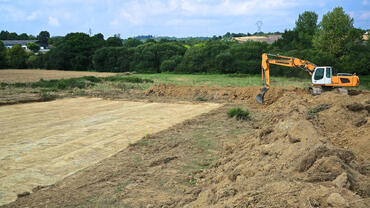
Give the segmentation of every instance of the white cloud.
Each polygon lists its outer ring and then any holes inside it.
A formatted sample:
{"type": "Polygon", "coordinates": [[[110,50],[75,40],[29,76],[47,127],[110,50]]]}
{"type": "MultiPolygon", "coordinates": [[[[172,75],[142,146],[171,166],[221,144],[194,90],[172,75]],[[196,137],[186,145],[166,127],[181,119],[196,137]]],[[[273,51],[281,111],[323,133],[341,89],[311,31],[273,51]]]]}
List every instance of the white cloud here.
{"type": "Polygon", "coordinates": [[[365,12],[361,12],[360,16],[359,14],[359,19],[363,20],[367,20],[370,19],[370,11],[363,11],[365,12]]]}
{"type": "Polygon", "coordinates": [[[30,21],[37,19],[40,15],[40,11],[33,11],[33,12],[25,18],[30,21]]]}
{"type": "Polygon", "coordinates": [[[200,17],[212,19],[211,18],[225,17],[263,15],[271,15],[280,16],[287,15],[290,11],[291,8],[297,5],[294,0],[265,0],[262,4],[260,0],[216,0],[218,1],[210,0],[145,0],[141,1],[135,0],[131,0],[121,3],[114,0],[110,2],[111,8],[109,9],[115,14],[109,24],[116,26],[122,24],[129,23],[135,25],[149,24],[158,17],[166,17],[170,19],[168,22],[173,25],[176,22],[188,22],[189,18],[199,18],[200,17]]]}
{"type": "Polygon", "coordinates": [[[25,16],[25,12],[22,11],[13,6],[9,5],[0,5],[0,17],[4,18],[5,20],[16,21],[21,21],[23,20],[25,16]]]}
{"type": "Polygon", "coordinates": [[[49,15],[48,21],[48,25],[56,27],[60,26],[60,24],[58,18],[50,16],[49,15]]]}

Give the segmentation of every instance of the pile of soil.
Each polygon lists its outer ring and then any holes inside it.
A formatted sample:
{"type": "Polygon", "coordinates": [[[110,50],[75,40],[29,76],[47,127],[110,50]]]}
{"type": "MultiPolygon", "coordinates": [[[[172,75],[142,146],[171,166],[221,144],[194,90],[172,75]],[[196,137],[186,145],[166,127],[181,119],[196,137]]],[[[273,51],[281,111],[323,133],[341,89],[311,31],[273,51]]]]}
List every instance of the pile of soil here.
{"type": "MultiPolygon", "coordinates": [[[[248,103],[255,103],[256,96],[259,92],[261,87],[217,87],[195,86],[188,86],[168,84],[162,84],[158,85],[154,85],[148,88],[145,93],[148,96],[171,97],[176,97],[192,99],[203,98],[207,99],[209,101],[225,100],[232,101],[232,100],[241,101],[248,103]]],[[[305,94],[309,94],[309,91],[305,89],[292,87],[274,87],[269,90],[264,103],[268,105],[279,99],[281,96],[287,92],[293,92],[298,95],[305,94]]]]}
{"type": "Polygon", "coordinates": [[[260,119],[253,125],[258,129],[253,133],[245,136],[235,143],[225,144],[221,159],[214,163],[212,169],[204,171],[198,175],[198,180],[202,181],[198,188],[199,195],[193,202],[189,203],[184,207],[370,207],[370,126],[369,121],[370,99],[369,93],[361,92],[353,96],[349,95],[341,95],[334,92],[326,92],[319,96],[314,96],[292,90],[288,90],[280,94],[280,98],[259,112],[260,119]]]}

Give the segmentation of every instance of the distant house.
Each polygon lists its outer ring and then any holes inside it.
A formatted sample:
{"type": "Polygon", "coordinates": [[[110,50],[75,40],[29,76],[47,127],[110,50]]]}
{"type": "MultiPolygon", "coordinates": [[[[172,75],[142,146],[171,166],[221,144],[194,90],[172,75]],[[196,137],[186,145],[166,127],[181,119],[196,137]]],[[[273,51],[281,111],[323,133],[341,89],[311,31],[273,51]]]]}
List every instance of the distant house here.
{"type": "Polygon", "coordinates": [[[42,43],[38,40],[2,40],[6,48],[11,48],[16,45],[22,45],[20,46],[26,50],[29,50],[27,46],[27,44],[32,42],[37,44],[40,45],[40,52],[44,52],[49,50],[47,45],[42,43]]]}
{"type": "Polygon", "coordinates": [[[365,32],[363,35],[363,39],[364,41],[368,41],[369,39],[369,31],[365,32]]]}

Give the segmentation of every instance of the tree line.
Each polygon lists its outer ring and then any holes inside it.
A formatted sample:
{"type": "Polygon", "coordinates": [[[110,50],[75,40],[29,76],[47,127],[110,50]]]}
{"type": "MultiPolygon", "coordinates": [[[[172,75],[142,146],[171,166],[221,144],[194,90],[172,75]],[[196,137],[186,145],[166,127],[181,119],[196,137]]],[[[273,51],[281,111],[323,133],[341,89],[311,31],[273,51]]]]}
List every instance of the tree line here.
{"type": "MultiPolygon", "coordinates": [[[[118,35],[105,40],[103,34],[97,34],[93,36],[83,33],[70,33],[63,37],[52,37],[47,40],[53,46],[49,53],[37,55],[23,52],[17,47],[5,50],[0,42],[0,67],[21,67],[72,70],[93,70],[103,72],[123,72],[134,71],[144,73],[176,72],[181,73],[237,73],[260,74],[261,54],[265,52],[291,56],[307,60],[319,65],[328,65],[333,66],[341,72],[364,74],[370,74],[368,69],[370,57],[370,43],[362,39],[364,31],[353,26],[353,19],[338,6],[323,16],[322,22],[318,23],[318,15],[314,12],[307,11],[299,15],[294,28],[290,30],[285,30],[282,34],[282,38],[270,45],[266,43],[249,41],[244,43],[238,43],[229,37],[237,37],[242,34],[235,34],[227,33],[222,37],[211,38],[207,40],[201,39],[163,39],[155,40],[151,38],[144,41],[133,38],[122,40],[118,35]]],[[[297,70],[289,70],[276,66],[272,66],[272,74],[297,76],[301,73],[297,70]]]]}

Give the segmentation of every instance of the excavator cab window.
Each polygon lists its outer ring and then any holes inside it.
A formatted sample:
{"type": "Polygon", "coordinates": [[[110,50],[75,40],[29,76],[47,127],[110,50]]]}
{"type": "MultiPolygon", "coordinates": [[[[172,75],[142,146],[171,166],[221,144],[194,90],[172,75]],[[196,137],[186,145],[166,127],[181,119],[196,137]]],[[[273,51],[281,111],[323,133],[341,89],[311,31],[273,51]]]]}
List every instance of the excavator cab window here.
{"type": "Polygon", "coordinates": [[[324,76],[324,68],[317,68],[314,75],[314,79],[317,80],[321,80],[324,76]]]}
{"type": "Polygon", "coordinates": [[[332,68],[328,67],[326,69],[326,78],[331,78],[331,69],[332,68]]]}

